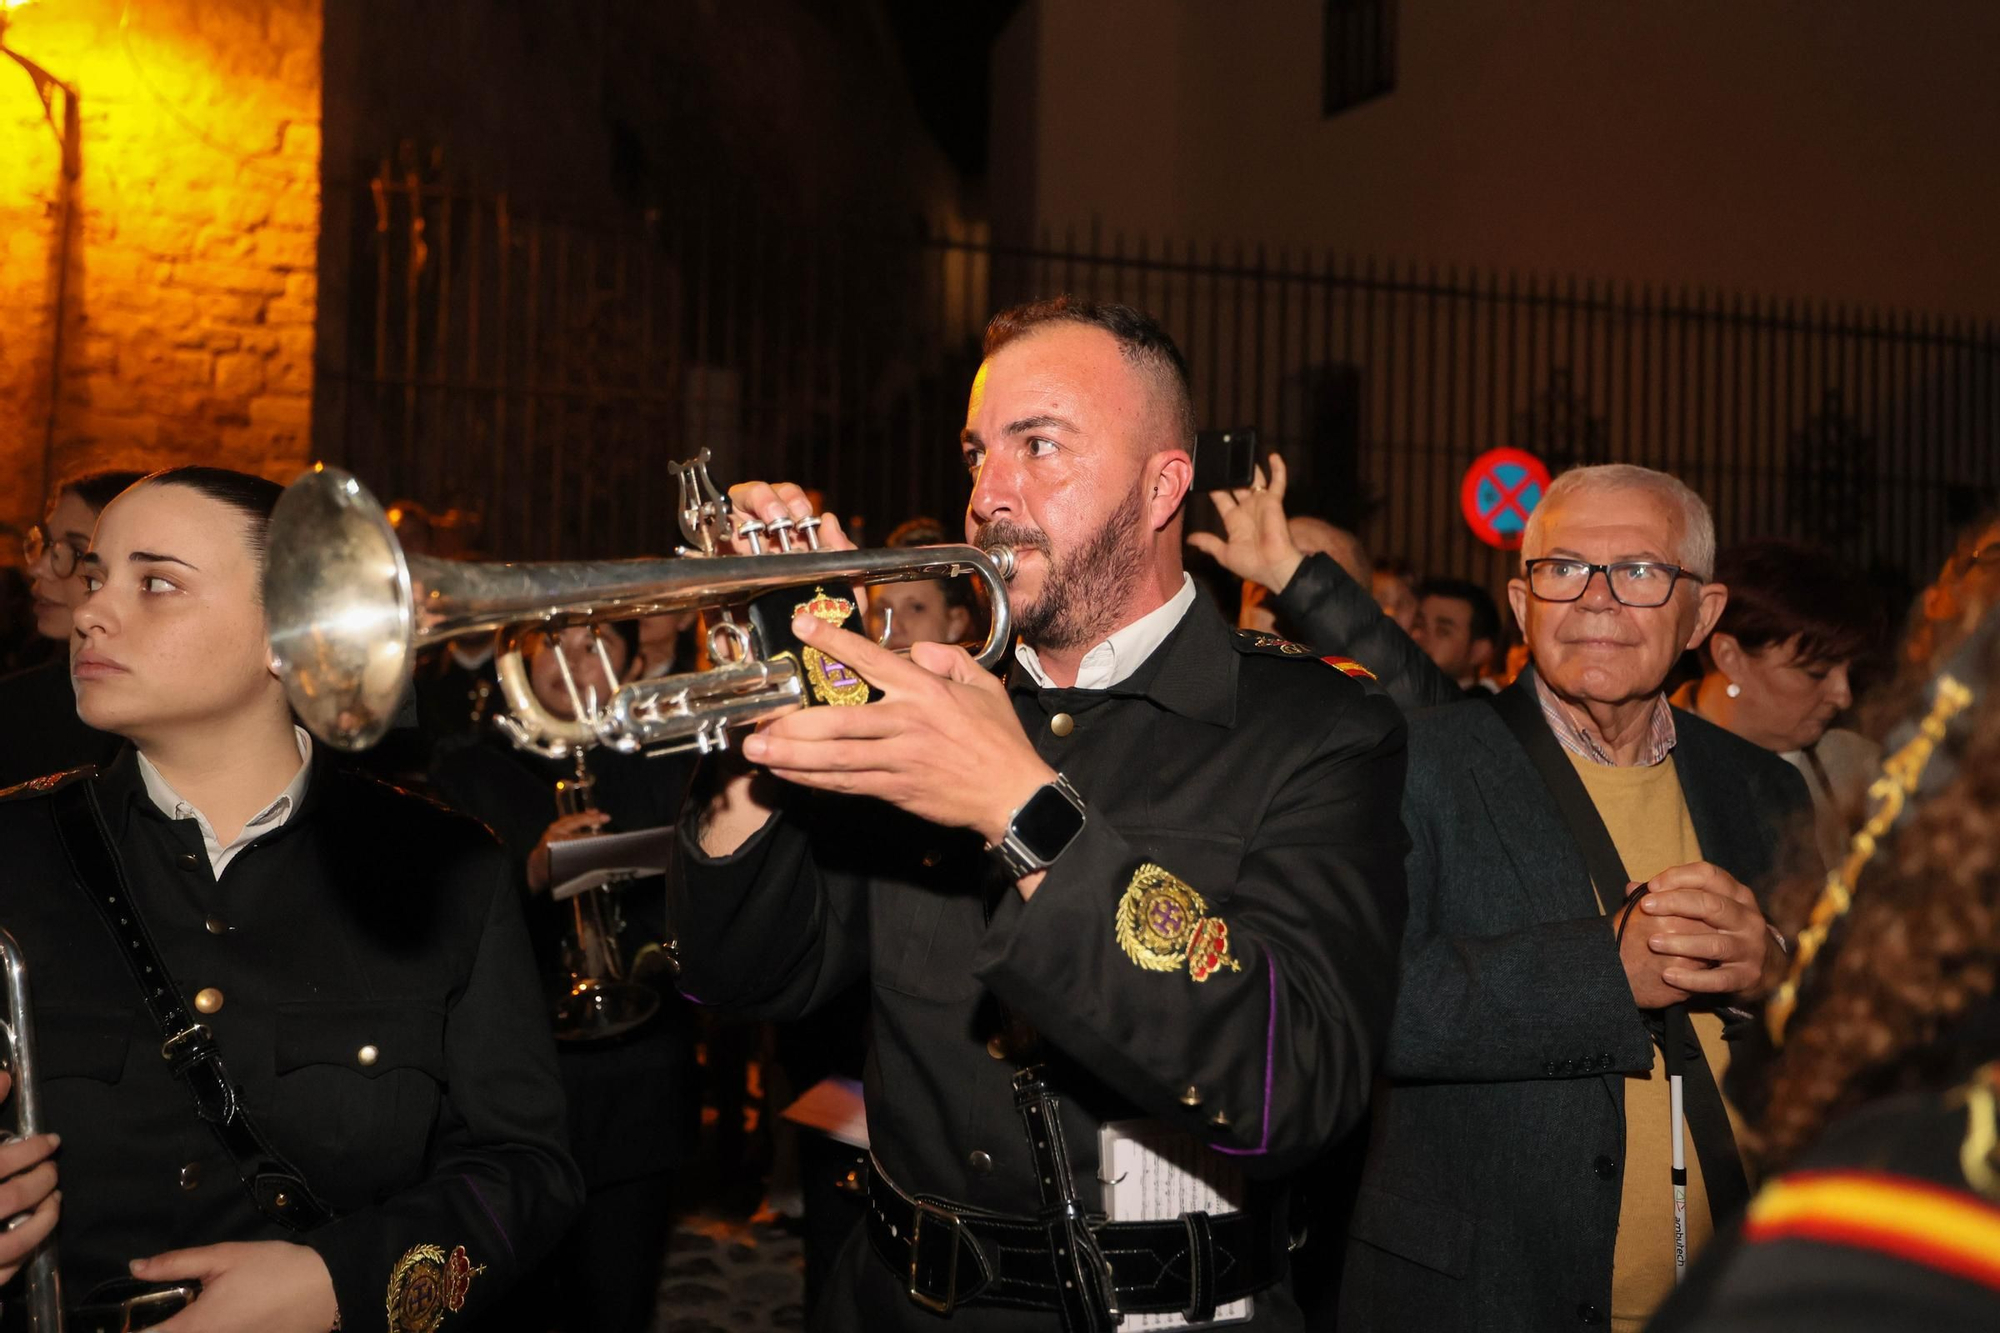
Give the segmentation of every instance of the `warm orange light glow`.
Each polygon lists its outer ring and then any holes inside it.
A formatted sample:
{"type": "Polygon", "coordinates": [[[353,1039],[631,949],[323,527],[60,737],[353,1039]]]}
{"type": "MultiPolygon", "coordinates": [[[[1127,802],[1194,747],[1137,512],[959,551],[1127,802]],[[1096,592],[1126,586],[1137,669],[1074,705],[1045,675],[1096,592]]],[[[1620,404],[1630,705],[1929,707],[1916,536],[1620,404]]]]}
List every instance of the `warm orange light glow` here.
{"type": "Polygon", "coordinates": [[[24,7],[34,0],[0,0],[0,13],[6,13],[24,7]]]}

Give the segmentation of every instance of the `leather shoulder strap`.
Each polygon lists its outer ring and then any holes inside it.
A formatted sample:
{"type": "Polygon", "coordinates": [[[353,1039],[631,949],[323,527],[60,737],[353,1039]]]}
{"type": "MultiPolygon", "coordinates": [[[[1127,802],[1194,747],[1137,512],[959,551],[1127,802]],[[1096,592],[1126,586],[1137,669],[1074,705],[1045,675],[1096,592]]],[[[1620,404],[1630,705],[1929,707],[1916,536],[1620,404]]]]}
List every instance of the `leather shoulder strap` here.
{"type": "Polygon", "coordinates": [[[1531,684],[1521,683],[1491,696],[1491,704],[1527,755],[1554,799],[1558,812],[1581,853],[1600,900],[1608,911],[1623,899],[1627,878],[1622,857],[1574,768],[1542,713],[1531,684]]]}
{"type": "Polygon", "coordinates": [[[218,1137],[260,1213],[293,1230],[306,1230],[332,1219],[333,1213],[313,1192],[301,1174],[269,1142],[251,1120],[236,1087],[223,1065],[213,1030],[190,1011],[162,960],[129,888],[99,809],[94,781],[67,782],[50,792],[50,807],[58,837],[79,887],[111,934],[162,1036],[161,1055],[193,1096],[196,1113],[218,1137]]]}

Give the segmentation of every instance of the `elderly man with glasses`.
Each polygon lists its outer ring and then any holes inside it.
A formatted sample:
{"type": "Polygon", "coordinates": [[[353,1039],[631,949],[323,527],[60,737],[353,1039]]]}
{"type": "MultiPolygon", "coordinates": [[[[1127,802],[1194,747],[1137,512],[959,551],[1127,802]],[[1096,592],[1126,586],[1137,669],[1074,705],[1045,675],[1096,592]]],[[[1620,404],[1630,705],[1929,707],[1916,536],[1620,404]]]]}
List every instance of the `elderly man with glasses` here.
{"type": "Polygon", "coordinates": [[[1383,1099],[1349,1236],[1340,1328],[1358,1330],[1638,1328],[1672,1288],[1685,1259],[1744,1204],[1748,1184],[1720,1083],[1750,1004],[1779,971],[1784,943],[1766,924],[1756,894],[1779,869],[1787,829],[1810,808],[1798,774],[1774,755],[1667,704],[1663,683],[1680,652],[1701,642],[1723,610],[1727,590],[1711,581],[1714,529],[1702,499],[1669,475],[1623,465],[1577,469],[1558,479],[1531,518],[1509,599],[1531,649],[1532,667],[1494,700],[1433,709],[1413,718],[1404,818],[1414,843],[1406,866],[1411,903],[1383,1099]]]}

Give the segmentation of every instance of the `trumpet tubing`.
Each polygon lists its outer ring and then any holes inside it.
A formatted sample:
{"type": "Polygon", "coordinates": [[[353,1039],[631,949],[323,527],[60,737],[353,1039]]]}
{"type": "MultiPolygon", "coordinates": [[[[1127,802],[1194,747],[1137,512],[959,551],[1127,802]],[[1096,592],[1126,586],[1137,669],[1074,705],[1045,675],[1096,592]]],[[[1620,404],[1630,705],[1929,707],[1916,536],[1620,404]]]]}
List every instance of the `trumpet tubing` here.
{"type": "Polygon", "coordinates": [[[766,555],[530,563],[455,562],[407,554],[375,498],[347,473],[320,465],[287,488],[271,519],[263,592],[272,652],[293,707],[309,730],[340,749],[366,749],[390,729],[409,685],[417,654],[428,646],[469,634],[506,631],[496,666],[517,743],[553,754],[602,743],[629,750],[683,742],[706,751],[727,744],[727,730],[804,702],[798,665],[789,658],[756,659],[746,635],[730,640],[741,656],[711,671],[623,685],[592,717],[556,718],[535,699],[519,646],[523,632],[681,611],[727,608],[776,590],[838,581],[858,585],[977,576],[987,584],[992,610],[991,628],[977,659],[995,666],[1012,637],[1006,590],[1014,553],[959,545],[855,551],[790,550],[766,555]]]}
{"type": "MultiPolygon", "coordinates": [[[[0,927],[0,977],[4,977],[6,993],[5,1031],[7,1063],[12,1079],[11,1102],[14,1108],[14,1134],[24,1139],[44,1129],[34,1049],[33,1023],[27,968],[24,956],[12,934],[0,927]]],[[[54,1239],[48,1239],[35,1251],[23,1276],[31,1333],[62,1333],[63,1321],[61,1286],[54,1239]]]]}

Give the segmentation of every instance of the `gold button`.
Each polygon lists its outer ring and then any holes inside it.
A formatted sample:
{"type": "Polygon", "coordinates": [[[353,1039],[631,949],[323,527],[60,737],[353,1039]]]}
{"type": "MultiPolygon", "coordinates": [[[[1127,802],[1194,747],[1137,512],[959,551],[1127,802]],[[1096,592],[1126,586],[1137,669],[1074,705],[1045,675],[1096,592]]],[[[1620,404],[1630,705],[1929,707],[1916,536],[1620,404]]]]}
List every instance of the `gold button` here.
{"type": "Polygon", "coordinates": [[[219,936],[228,933],[231,929],[230,924],[218,917],[209,917],[205,923],[206,929],[210,934],[219,936]]]}
{"type": "Polygon", "coordinates": [[[186,1191],[192,1191],[199,1187],[202,1172],[199,1163],[189,1163],[181,1168],[178,1176],[180,1187],[186,1191]]]}
{"type": "Polygon", "coordinates": [[[198,991],[194,998],[194,1007],[202,1014],[211,1015],[217,1012],[224,1006],[224,994],[218,989],[211,987],[198,991]]]}
{"type": "Polygon", "coordinates": [[[1230,1118],[1225,1112],[1217,1111],[1209,1118],[1209,1124],[1218,1129],[1227,1129],[1231,1123],[1230,1118]]]}
{"type": "Polygon", "coordinates": [[[182,852],[176,858],[181,868],[188,871],[194,871],[199,869],[203,863],[203,859],[199,854],[192,852],[182,852]]]}
{"type": "Polygon", "coordinates": [[[274,1206],[281,1209],[288,1206],[289,1200],[287,1195],[282,1191],[275,1194],[273,1200],[274,1206]]]}
{"type": "Polygon", "coordinates": [[[926,868],[933,868],[940,864],[943,859],[943,853],[938,849],[933,848],[925,851],[920,858],[921,865],[926,868]]]}
{"type": "Polygon", "coordinates": [[[1201,1104],[1202,1098],[1198,1087],[1190,1084],[1182,1093],[1179,1099],[1182,1105],[1191,1108],[1197,1107],[1201,1104]]]}
{"type": "Polygon", "coordinates": [[[375,1065],[379,1058],[379,1050],[374,1044],[367,1044],[358,1049],[356,1058],[361,1066],[368,1067],[375,1065]]]}
{"type": "Polygon", "coordinates": [[[989,1174],[993,1169],[993,1160],[989,1154],[983,1150],[974,1150],[968,1156],[968,1164],[975,1173],[982,1174],[989,1174]]]}
{"type": "Polygon", "coordinates": [[[993,1060],[1007,1060],[1009,1052],[1006,1041],[1002,1035],[996,1034],[989,1038],[986,1044],[986,1051],[993,1060]]]}
{"type": "Polygon", "coordinates": [[[1065,737],[1071,734],[1074,728],[1073,718],[1068,713],[1057,713],[1050,720],[1050,729],[1053,734],[1059,737],[1065,737]]]}

